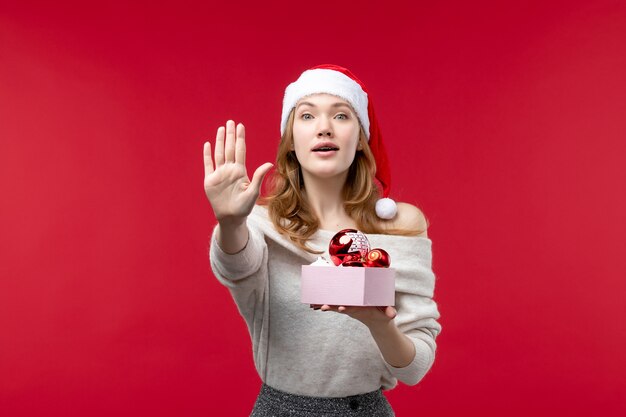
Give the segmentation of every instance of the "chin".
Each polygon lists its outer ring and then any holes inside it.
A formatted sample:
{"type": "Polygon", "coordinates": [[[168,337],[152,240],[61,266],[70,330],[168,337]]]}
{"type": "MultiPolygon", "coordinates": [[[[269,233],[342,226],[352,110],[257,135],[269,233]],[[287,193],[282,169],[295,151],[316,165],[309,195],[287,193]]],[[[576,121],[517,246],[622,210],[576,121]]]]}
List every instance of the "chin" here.
{"type": "Polygon", "coordinates": [[[332,179],[341,175],[347,172],[347,170],[345,171],[340,171],[336,170],[332,169],[334,170],[325,170],[309,171],[309,174],[313,177],[315,177],[325,179],[332,179]]]}

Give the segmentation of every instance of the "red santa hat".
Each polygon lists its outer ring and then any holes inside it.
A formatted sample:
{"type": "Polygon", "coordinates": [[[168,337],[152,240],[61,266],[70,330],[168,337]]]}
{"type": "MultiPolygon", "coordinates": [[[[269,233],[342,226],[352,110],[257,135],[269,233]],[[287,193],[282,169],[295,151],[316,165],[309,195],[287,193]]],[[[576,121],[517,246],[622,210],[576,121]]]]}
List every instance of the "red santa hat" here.
{"type": "Polygon", "coordinates": [[[391,181],[389,165],[380,130],[375,114],[372,101],[363,83],[347,69],[336,65],[324,64],[312,68],[303,72],[298,79],[286,88],[283,103],[281,122],[281,135],[284,134],[289,114],[301,98],[314,94],[323,93],[331,94],[346,100],[354,109],[368,139],[368,144],[374,156],[376,164],[376,174],[375,178],[379,184],[384,198],[377,201],[376,206],[376,213],[380,218],[389,219],[395,217],[397,210],[396,204],[389,196],[391,181]]]}

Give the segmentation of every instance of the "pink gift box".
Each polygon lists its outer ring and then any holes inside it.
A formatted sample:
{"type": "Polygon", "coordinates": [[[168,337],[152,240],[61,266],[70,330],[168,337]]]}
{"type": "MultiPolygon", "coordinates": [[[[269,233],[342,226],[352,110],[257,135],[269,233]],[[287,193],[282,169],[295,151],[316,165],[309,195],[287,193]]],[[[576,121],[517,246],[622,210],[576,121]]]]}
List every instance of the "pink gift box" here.
{"type": "Polygon", "coordinates": [[[321,304],[351,306],[393,306],[395,302],[395,270],[391,268],[380,268],[303,265],[301,276],[301,302],[309,304],[321,304]]]}

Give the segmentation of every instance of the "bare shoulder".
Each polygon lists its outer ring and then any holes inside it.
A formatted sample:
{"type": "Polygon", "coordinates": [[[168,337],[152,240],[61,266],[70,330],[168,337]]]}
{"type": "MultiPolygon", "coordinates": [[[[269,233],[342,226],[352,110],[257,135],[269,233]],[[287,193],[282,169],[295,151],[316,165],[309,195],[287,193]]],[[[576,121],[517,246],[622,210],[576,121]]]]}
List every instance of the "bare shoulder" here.
{"type": "Polygon", "coordinates": [[[415,230],[420,232],[415,235],[423,237],[427,237],[427,233],[428,223],[424,214],[419,208],[409,203],[397,202],[397,206],[398,210],[396,218],[393,221],[393,226],[397,228],[408,230],[415,230]]]}

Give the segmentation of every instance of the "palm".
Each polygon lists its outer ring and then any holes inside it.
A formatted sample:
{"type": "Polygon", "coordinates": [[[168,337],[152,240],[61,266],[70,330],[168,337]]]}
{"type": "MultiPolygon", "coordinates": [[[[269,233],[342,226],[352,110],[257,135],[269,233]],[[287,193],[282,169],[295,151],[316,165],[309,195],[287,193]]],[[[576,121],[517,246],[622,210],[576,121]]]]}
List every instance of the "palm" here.
{"type": "MultiPolygon", "coordinates": [[[[228,215],[237,216],[242,216],[248,213],[247,209],[251,209],[250,204],[250,191],[255,191],[250,189],[250,181],[247,175],[245,167],[240,164],[230,163],[220,167],[212,173],[205,177],[204,186],[206,194],[214,209],[217,218],[223,217],[228,215]]],[[[252,205],[254,203],[255,195],[253,195],[252,205]]]]}
{"type": "Polygon", "coordinates": [[[323,311],[333,311],[345,314],[355,319],[360,321],[368,327],[378,322],[386,322],[394,319],[397,314],[397,310],[392,306],[371,307],[367,306],[336,306],[324,304],[325,305],[310,305],[313,307],[319,307],[323,311]]]}
{"type": "Polygon", "coordinates": [[[206,142],[204,146],[204,153],[205,175],[204,184],[205,192],[213,208],[217,220],[229,218],[242,218],[249,215],[259,194],[263,177],[273,165],[269,163],[264,164],[255,171],[252,181],[248,177],[245,165],[245,127],[241,124],[237,126],[236,133],[234,122],[228,120],[225,131],[221,126],[217,132],[214,156],[215,163],[213,163],[210,143],[206,142]]]}

